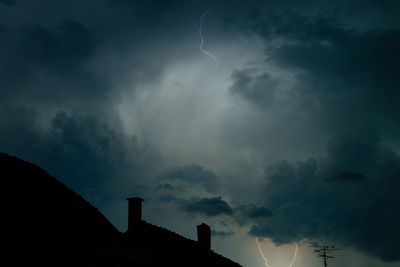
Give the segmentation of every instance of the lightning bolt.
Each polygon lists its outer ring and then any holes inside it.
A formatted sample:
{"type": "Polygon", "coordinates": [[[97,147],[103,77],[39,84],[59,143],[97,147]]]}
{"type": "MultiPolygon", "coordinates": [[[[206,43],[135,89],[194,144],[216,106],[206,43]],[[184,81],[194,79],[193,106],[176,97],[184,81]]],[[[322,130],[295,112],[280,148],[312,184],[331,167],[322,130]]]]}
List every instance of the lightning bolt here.
{"type": "Polygon", "coordinates": [[[298,251],[298,246],[296,242],[295,247],[295,249],[293,257],[291,261],[288,266],[288,267],[292,267],[297,257],[298,251]]]}
{"type": "MultiPolygon", "coordinates": [[[[259,252],[263,259],[266,267],[271,267],[268,260],[265,256],[262,250],[261,245],[258,239],[258,237],[256,237],[256,241],[259,252]]],[[[288,266],[289,267],[293,267],[294,264],[296,260],[298,253],[298,245],[296,242],[295,247],[295,249],[293,257],[288,266]]]]}
{"type": "Polygon", "coordinates": [[[256,236],[256,241],[258,248],[259,251],[265,263],[265,266],[267,267],[271,267],[271,266],[268,261],[268,260],[265,256],[261,248],[261,245],[257,237],[256,236]]]}
{"type": "Polygon", "coordinates": [[[203,21],[205,17],[210,11],[211,10],[207,10],[201,15],[200,20],[199,30],[198,30],[201,41],[199,47],[200,50],[206,55],[212,58],[215,63],[215,68],[217,68],[219,63],[218,62],[217,58],[215,56],[204,49],[203,50],[204,41],[205,43],[204,38],[202,33],[202,29],[203,21]]]}

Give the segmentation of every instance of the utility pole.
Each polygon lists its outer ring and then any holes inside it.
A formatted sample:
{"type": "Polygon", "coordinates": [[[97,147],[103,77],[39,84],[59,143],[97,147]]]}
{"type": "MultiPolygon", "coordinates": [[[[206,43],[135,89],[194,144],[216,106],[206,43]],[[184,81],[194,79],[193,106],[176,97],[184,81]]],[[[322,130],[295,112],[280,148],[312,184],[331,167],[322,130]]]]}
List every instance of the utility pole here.
{"type": "Polygon", "coordinates": [[[314,252],[317,253],[318,257],[319,257],[323,258],[324,266],[325,267],[327,267],[327,260],[330,258],[334,258],[333,256],[329,255],[328,254],[334,251],[341,250],[337,248],[334,247],[336,246],[320,246],[316,245],[318,246],[309,246],[314,248],[314,252]]]}

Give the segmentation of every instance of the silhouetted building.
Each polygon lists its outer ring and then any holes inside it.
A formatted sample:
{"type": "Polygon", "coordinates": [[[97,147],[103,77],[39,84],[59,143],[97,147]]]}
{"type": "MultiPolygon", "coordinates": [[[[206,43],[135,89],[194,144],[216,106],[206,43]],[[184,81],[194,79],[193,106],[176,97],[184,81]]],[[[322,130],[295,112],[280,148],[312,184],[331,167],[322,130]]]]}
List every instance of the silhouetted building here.
{"type": "MultiPolygon", "coordinates": [[[[144,199],[138,198],[128,198],[128,230],[125,234],[126,238],[127,246],[137,249],[141,248],[149,251],[156,252],[156,255],[149,256],[148,261],[153,265],[163,265],[180,266],[240,266],[240,265],[216,253],[211,250],[211,232],[210,228],[207,224],[203,223],[197,226],[197,231],[198,241],[191,240],[169,230],[151,224],[141,219],[141,205],[144,199]]],[[[141,256],[146,259],[145,253],[141,256]]]]}
{"type": "Polygon", "coordinates": [[[119,232],[98,210],[80,196],[35,165],[0,152],[0,189],[2,218],[0,222],[0,233],[3,250],[0,259],[0,266],[230,266],[241,266],[214,252],[210,248],[210,228],[204,224],[198,225],[198,236],[199,242],[189,239],[163,228],[148,223],[143,220],[141,214],[143,200],[139,198],[129,198],[128,232],[124,233],[119,232]]]}

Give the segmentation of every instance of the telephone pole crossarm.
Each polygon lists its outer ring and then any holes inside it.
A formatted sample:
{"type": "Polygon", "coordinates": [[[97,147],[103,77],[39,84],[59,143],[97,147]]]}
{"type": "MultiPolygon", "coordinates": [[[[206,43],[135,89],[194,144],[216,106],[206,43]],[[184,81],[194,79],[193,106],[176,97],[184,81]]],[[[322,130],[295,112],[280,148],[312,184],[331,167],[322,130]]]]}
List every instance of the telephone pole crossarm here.
{"type": "Polygon", "coordinates": [[[324,258],[323,259],[324,267],[327,267],[327,260],[331,258],[335,258],[332,256],[328,254],[331,253],[331,252],[341,250],[337,248],[334,247],[336,246],[309,246],[313,248],[314,248],[314,252],[317,253],[318,257],[324,258]]]}

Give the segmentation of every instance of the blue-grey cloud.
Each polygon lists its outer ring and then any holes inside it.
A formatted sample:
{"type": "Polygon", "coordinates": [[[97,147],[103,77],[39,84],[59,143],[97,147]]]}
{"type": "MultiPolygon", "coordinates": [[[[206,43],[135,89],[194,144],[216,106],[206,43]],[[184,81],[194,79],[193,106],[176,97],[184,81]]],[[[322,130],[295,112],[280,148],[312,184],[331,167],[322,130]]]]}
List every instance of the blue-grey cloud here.
{"type": "MultiPolygon", "coordinates": [[[[337,18],[325,14],[309,15],[302,14],[302,10],[278,12],[271,15],[260,11],[248,20],[249,24],[241,24],[250,31],[264,38],[267,47],[265,54],[269,64],[294,74],[295,85],[288,96],[290,105],[284,107],[286,113],[302,115],[313,128],[315,124],[321,132],[347,132],[332,137],[327,144],[327,156],[293,164],[286,159],[266,168],[265,203],[276,215],[254,225],[249,234],[270,236],[278,243],[285,243],[304,238],[328,239],[352,246],[385,260],[391,261],[399,259],[393,247],[400,234],[396,227],[399,215],[394,204],[400,201],[392,188],[398,186],[399,156],[378,137],[383,135],[398,136],[399,129],[396,123],[399,106],[393,100],[399,98],[398,61],[400,57],[396,45],[400,39],[398,27],[378,28],[366,28],[345,24],[337,18]],[[349,129],[354,129],[355,133],[349,133],[349,129]]],[[[271,93],[268,80],[252,88],[252,98],[247,94],[235,94],[267,111],[273,103],[280,104],[276,99],[266,103],[259,101],[271,93]]],[[[249,75],[249,69],[235,70],[233,77],[234,86],[246,91],[245,85],[260,82],[254,71],[249,75]]],[[[279,114],[280,108],[274,111],[279,114]]]]}
{"type": "MultiPolygon", "coordinates": [[[[30,155],[40,140],[40,134],[35,130],[36,116],[35,111],[31,109],[23,107],[7,106],[0,107],[0,128],[2,129],[0,132],[0,150],[25,158],[30,155]]],[[[32,160],[32,158],[26,158],[28,160],[32,160]]]]}
{"type": "Polygon", "coordinates": [[[0,150],[36,163],[73,188],[98,187],[100,191],[120,190],[121,194],[137,192],[141,184],[148,184],[146,197],[152,198],[148,188],[161,191],[158,201],[146,203],[166,203],[182,207],[185,213],[211,217],[224,216],[241,225],[252,226],[251,234],[271,237],[279,245],[303,238],[330,240],[351,246],[373,256],[387,260],[398,260],[395,242],[399,237],[399,214],[396,207],[399,170],[398,146],[400,129],[398,124],[400,24],[398,18],[399,3],[395,1],[301,1],[212,1],[212,10],[205,26],[208,44],[215,44],[225,58],[236,58],[236,53],[226,49],[245,39],[241,51],[252,50],[245,44],[260,41],[263,45],[254,64],[254,55],[240,66],[222,58],[221,68],[226,67],[227,83],[215,84],[216,92],[227,92],[218,109],[217,123],[208,124],[209,114],[204,113],[205,100],[189,93],[190,85],[182,83],[182,91],[167,90],[163,86],[171,79],[181,79],[174,74],[176,65],[184,66],[189,78],[197,54],[199,41],[197,35],[199,15],[210,6],[208,2],[190,1],[81,1],[77,2],[44,0],[34,1],[0,0],[0,9],[0,150]],[[159,99],[153,99],[160,87],[164,89],[161,100],[178,99],[186,107],[199,107],[195,115],[184,112],[174,112],[171,102],[159,109],[159,99]],[[203,141],[216,143],[211,165],[197,159],[197,148],[203,148],[203,141]],[[185,124],[197,117],[198,127],[210,126],[209,133],[215,140],[205,140],[185,124]],[[168,120],[176,119],[178,113],[181,129],[188,130],[184,138],[166,138],[165,133],[177,126],[168,120]],[[153,148],[161,139],[177,148],[163,151],[168,163],[166,167],[153,148]],[[262,163],[275,158],[287,158],[265,168],[265,177],[259,181],[256,173],[262,163]],[[160,117],[166,107],[172,110],[173,119],[160,117]],[[320,151],[321,145],[330,135],[325,155],[320,151]],[[309,157],[303,150],[313,152],[308,159],[295,163],[291,159],[309,157]],[[251,187],[264,188],[259,200],[251,187]],[[180,153],[189,147],[193,149],[188,159],[180,153]],[[121,103],[134,107],[133,111],[124,112],[121,103]],[[151,143],[143,145],[140,141],[149,137],[151,143]],[[144,115],[151,106],[154,116],[144,115]],[[142,103],[140,96],[148,97],[150,101],[142,103]],[[241,107],[242,103],[250,103],[250,109],[241,107]],[[223,199],[229,199],[236,204],[230,205],[223,199]],[[161,120],[163,128],[154,128],[161,120]],[[235,197],[233,188],[240,188],[235,197]],[[231,94],[235,101],[229,101],[231,94]]]}
{"type": "Polygon", "coordinates": [[[356,183],[360,182],[364,182],[366,179],[364,175],[359,173],[347,171],[343,171],[331,177],[327,178],[327,181],[347,182],[352,182],[356,183]]]}
{"type": "Polygon", "coordinates": [[[169,183],[161,183],[156,186],[160,189],[169,190],[183,190],[183,189],[172,185],[169,183]]]}
{"type": "Polygon", "coordinates": [[[0,0],[0,4],[1,3],[7,6],[11,6],[16,4],[16,0],[0,0]]]}
{"type": "Polygon", "coordinates": [[[223,238],[228,237],[234,235],[234,232],[232,231],[221,231],[211,230],[211,235],[214,236],[220,237],[223,238]]]}
{"type": "Polygon", "coordinates": [[[94,54],[94,41],[86,27],[78,22],[70,20],[64,20],[53,30],[49,29],[39,25],[32,26],[26,29],[26,35],[23,40],[24,44],[23,50],[25,50],[25,56],[28,56],[33,61],[40,66],[41,65],[46,68],[55,69],[60,69],[61,71],[65,71],[79,64],[83,60],[90,57],[94,54]]]}
{"type": "Polygon", "coordinates": [[[230,92],[234,95],[238,95],[251,102],[255,104],[264,108],[267,108],[270,103],[274,101],[274,94],[276,90],[276,82],[272,80],[271,76],[267,72],[257,73],[260,72],[256,69],[244,69],[242,70],[234,70],[232,73],[233,86],[229,88],[230,92]]]}
{"type": "Polygon", "coordinates": [[[250,231],[251,235],[271,237],[278,244],[287,243],[305,238],[312,239],[328,239],[336,242],[353,246],[388,261],[397,260],[399,256],[394,248],[400,233],[398,223],[400,215],[396,206],[400,200],[394,188],[399,187],[400,159],[398,155],[380,143],[378,138],[371,139],[363,134],[351,134],[333,138],[328,147],[328,156],[317,161],[312,160],[294,165],[286,161],[282,161],[266,169],[267,184],[265,189],[266,201],[274,212],[274,216],[255,224],[250,231]],[[302,169],[309,169],[310,162],[314,167],[318,161],[317,167],[306,176],[302,174],[302,169]],[[352,165],[343,155],[351,156],[352,165]],[[326,176],[335,178],[330,181],[326,180],[326,176]],[[337,175],[338,169],[342,171],[337,175]]]}
{"type": "Polygon", "coordinates": [[[249,225],[256,224],[261,221],[262,222],[270,217],[274,215],[271,209],[264,207],[259,207],[255,205],[241,205],[239,206],[234,208],[235,212],[234,217],[235,222],[237,222],[239,226],[249,225]]]}
{"type": "Polygon", "coordinates": [[[207,192],[214,193],[218,193],[218,178],[213,171],[205,169],[201,166],[196,164],[187,165],[180,167],[176,167],[165,170],[158,175],[158,179],[162,181],[172,181],[176,180],[183,181],[187,182],[192,185],[197,185],[203,187],[207,192]]]}
{"type": "MultiPolygon", "coordinates": [[[[378,126],[381,131],[399,132],[395,123],[398,106],[394,99],[399,99],[399,72],[398,59],[400,55],[397,48],[400,41],[400,32],[398,28],[384,29],[377,28],[367,29],[354,28],[341,22],[337,19],[324,14],[307,16],[295,11],[278,13],[271,16],[261,13],[255,18],[251,18],[252,24],[251,31],[264,38],[267,48],[266,52],[267,62],[284,70],[296,73],[294,77],[298,84],[290,94],[291,100],[289,108],[290,112],[305,114],[321,127],[327,127],[331,130],[345,129],[351,125],[358,127],[378,126]],[[276,44],[275,39],[282,40],[276,44]]],[[[270,83],[271,78],[264,79],[247,69],[234,71],[232,76],[234,83],[231,91],[249,101],[267,109],[271,104],[273,89],[280,82],[275,80],[275,86],[270,83]]]]}
{"type": "Polygon", "coordinates": [[[213,198],[194,199],[190,200],[185,203],[184,203],[182,207],[185,212],[192,214],[197,214],[209,216],[230,215],[234,214],[233,213],[232,207],[225,201],[220,197],[211,197],[213,198]]]}
{"type": "Polygon", "coordinates": [[[1,110],[1,125],[4,129],[1,134],[0,150],[20,157],[33,162],[37,164],[66,184],[82,193],[86,190],[101,188],[112,180],[122,182],[128,178],[132,181],[140,182],[139,177],[148,160],[151,161],[153,153],[139,146],[136,136],[128,136],[116,129],[111,128],[106,122],[102,121],[94,115],[69,114],[60,110],[52,120],[49,128],[44,133],[37,128],[35,115],[33,111],[18,107],[8,107],[1,110]],[[129,172],[130,177],[123,177],[129,172]]]}
{"type": "MultiPolygon", "coordinates": [[[[271,209],[261,206],[257,206],[252,204],[246,205],[233,206],[224,201],[221,196],[206,198],[195,198],[187,199],[174,197],[173,195],[163,195],[158,199],[162,200],[167,197],[169,203],[173,203],[178,205],[178,207],[186,213],[192,215],[198,215],[208,217],[215,217],[219,216],[231,218],[233,222],[240,226],[256,224],[256,223],[261,222],[274,215],[271,209]]],[[[167,186],[167,190],[175,189],[167,186]]]]}
{"type": "Polygon", "coordinates": [[[245,205],[238,207],[238,209],[242,216],[244,216],[252,219],[259,218],[268,217],[273,215],[272,211],[270,209],[263,207],[258,207],[254,205],[245,205]]]}

